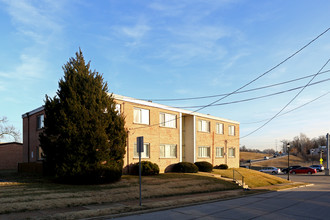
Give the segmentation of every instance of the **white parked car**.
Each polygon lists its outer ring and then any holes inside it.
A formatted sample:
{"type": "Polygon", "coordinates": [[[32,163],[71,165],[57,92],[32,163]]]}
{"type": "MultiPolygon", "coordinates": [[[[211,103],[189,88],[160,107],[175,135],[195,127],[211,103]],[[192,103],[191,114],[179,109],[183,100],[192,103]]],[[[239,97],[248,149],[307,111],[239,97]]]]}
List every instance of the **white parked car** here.
{"type": "Polygon", "coordinates": [[[258,171],[266,173],[277,174],[281,172],[282,171],[278,168],[274,167],[268,167],[264,168],[258,171]]]}

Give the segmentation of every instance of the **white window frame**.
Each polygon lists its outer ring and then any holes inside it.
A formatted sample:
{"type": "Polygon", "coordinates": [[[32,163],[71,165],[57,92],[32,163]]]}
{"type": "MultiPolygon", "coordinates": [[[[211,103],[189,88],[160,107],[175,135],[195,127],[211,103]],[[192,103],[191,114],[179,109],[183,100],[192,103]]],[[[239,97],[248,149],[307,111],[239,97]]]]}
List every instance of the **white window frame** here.
{"type": "Polygon", "coordinates": [[[42,115],[38,115],[37,118],[37,130],[44,128],[44,114],[40,114],[42,115]]]}
{"type": "MultiPolygon", "coordinates": [[[[144,150],[145,151],[141,152],[141,158],[150,158],[150,144],[148,143],[144,143],[144,150]]],[[[139,153],[137,151],[137,145],[138,144],[134,143],[134,147],[133,158],[139,158],[139,153]]]]}
{"type": "Polygon", "coordinates": [[[208,146],[199,146],[198,149],[198,157],[201,158],[210,158],[210,147],[208,146]]]}
{"type": "Polygon", "coordinates": [[[118,115],[122,114],[121,113],[121,104],[115,104],[115,110],[116,110],[118,115]]]}
{"type": "Polygon", "coordinates": [[[228,128],[228,132],[230,133],[227,133],[231,136],[235,136],[235,126],[233,125],[229,125],[228,128]]]}
{"type": "Polygon", "coordinates": [[[206,132],[209,133],[210,131],[210,121],[206,121],[206,120],[199,119],[198,122],[198,131],[202,132],[206,132]]]}
{"type": "Polygon", "coordinates": [[[161,144],[160,147],[160,154],[159,152],[160,158],[177,158],[177,145],[173,144],[161,144]]]}
{"type": "Polygon", "coordinates": [[[138,108],[134,107],[133,114],[133,122],[139,124],[145,124],[149,125],[150,123],[150,110],[146,109],[138,108]]]}
{"type": "Polygon", "coordinates": [[[228,156],[232,158],[235,158],[236,154],[235,147],[230,147],[228,150],[228,156]]]}
{"type": "Polygon", "coordinates": [[[216,153],[215,157],[219,158],[223,158],[224,156],[224,147],[216,147],[216,153]]]}
{"type": "Polygon", "coordinates": [[[224,134],[224,124],[222,123],[216,123],[216,133],[219,134],[224,134]]]}
{"type": "Polygon", "coordinates": [[[161,127],[176,128],[177,124],[176,126],[177,122],[176,124],[177,118],[175,114],[164,113],[162,112],[159,114],[160,126],[161,127]]]}

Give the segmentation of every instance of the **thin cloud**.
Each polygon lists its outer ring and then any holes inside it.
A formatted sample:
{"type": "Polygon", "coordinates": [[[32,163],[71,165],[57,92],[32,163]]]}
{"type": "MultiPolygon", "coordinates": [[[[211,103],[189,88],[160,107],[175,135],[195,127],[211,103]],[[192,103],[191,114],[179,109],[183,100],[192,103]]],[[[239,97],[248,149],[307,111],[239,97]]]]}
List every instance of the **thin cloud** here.
{"type": "Polygon", "coordinates": [[[18,1],[4,0],[5,9],[11,18],[12,24],[15,28],[16,32],[15,36],[21,36],[30,43],[25,48],[21,48],[21,52],[18,59],[11,70],[4,72],[0,72],[0,75],[9,78],[14,78],[22,80],[30,78],[41,78],[47,68],[47,63],[45,60],[50,48],[54,43],[54,42],[59,43],[59,36],[62,30],[61,19],[62,6],[60,1],[42,1],[44,2],[18,1]]]}
{"type": "Polygon", "coordinates": [[[48,41],[50,35],[60,31],[62,28],[60,24],[58,23],[59,19],[59,11],[53,11],[56,10],[60,10],[59,5],[52,1],[42,2],[37,2],[34,6],[31,2],[23,1],[3,1],[7,5],[6,9],[8,13],[11,17],[14,25],[17,29],[19,33],[25,36],[29,37],[37,43],[44,44],[48,41]]]}

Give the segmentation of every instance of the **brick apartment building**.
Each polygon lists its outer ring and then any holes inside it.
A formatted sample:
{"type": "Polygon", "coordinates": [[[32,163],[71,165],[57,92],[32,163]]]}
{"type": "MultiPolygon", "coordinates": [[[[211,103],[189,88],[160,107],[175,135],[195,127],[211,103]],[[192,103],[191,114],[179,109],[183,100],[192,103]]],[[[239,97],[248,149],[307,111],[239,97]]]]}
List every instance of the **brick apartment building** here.
{"type": "MultiPolygon", "coordinates": [[[[158,164],[162,173],[172,164],[184,161],[190,162],[203,161],[207,161],[215,165],[226,164],[230,167],[239,167],[239,123],[234,121],[217,117],[168,106],[151,102],[118,95],[113,94],[117,111],[125,116],[125,126],[128,131],[126,154],[124,158],[124,170],[129,165],[138,162],[138,155],[136,145],[136,138],[140,136],[144,136],[144,146],[145,150],[142,154],[142,160],[147,160],[158,164]]],[[[41,154],[42,150],[39,146],[39,133],[43,127],[44,112],[42,106],[23,115],[23,162],[34,162],[42,160],[41,154]]]]}
{"type": "Polygon", "coordinates": [[[8,143],[0,143],[0,170],[6,170],[13,169],[17,169],[18,165],[19,162],[20,164],[23,160],[23,147],[22,143],[14,142],[10,142],[8,143]]]}

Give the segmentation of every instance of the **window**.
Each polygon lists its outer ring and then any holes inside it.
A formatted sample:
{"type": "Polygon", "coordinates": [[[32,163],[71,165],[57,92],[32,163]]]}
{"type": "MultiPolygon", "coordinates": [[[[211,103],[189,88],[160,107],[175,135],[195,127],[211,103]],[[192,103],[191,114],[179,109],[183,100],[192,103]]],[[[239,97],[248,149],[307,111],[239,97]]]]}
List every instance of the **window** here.
{"type": "Polygon", "coordinates": [[[198,131],[206,132],[210,132],[210,122],[208,121],[202,120],[198,120],[198,131]]]}
{"type": "Polygon", "coordinates": [[[134,123],[147,124],[149,124],[149,110],[146,109],[134,108],[134,123]]]}
{"type": "Polygon", "coordinates": [[[176,128],[176,115],[165,113],[160,113],[160,125],[161,127],[165,127],[176,128]]]}
{"type": "Polygon", "coordinates": [[[235,157],[235,149],[236,148],[232,147],[228,149],[228,153],[229,157],[235,157]]]}
{"type": "Polygon", "coordinates": [[[216,157],[223,157],[224,155],[224,147],[216,147],[216,157]]]}
{"type": "Polygon", "coordinates": [[[199,157],[203,158],[207,158],[210,157],[210,147],[206,146],[200,146],[202,147],[198,147],[198,153],[199,157]]]}
{"type": "Polygon", "coordinates": [[[160,158],[176,158],[177,156],[177,145],[162,144],[161,146],[160,144],[160,158]]]}
{"type": "Polygon", "coordinates": [[[120,104],[116,104],[115,106],[115,110],[116,110],[118,115],[122,114],[121,113],[121,105],[120,104]]]}
{"type": "Polygon", "coordinates": [[[37,129],[41,129],[44,128],[44,115],[43,114],[38,116],[37,117],[37,129]]]}
{"type": "Polygon", "coordinates": [[[42,148],[40,146],[37,148],[38,152],[38,158],[37,159],[39,160],[43,160],[44,158],[44,156],[42,148]]]}
{"type": "MultiPolygon", "coordinates": [[[[144,143],[144,150],[145,151],[141,152],[141,158],[148,158],[151,156],[149,155],[150,149],[150,144],[148,143],[144,143]]],[[[135,142],[134,147],[134,158],[138,158],[139,157],[139,153],[137,151],[137,145],[135,142]]]]}
{"type": "Polygon", "coordinates": [[[235,136],[235,126],[234,125],[230,125],[229,127],[228,125],[229,131],[229,135],[234,136],[235,136]]]}
{"type": "Polygon", "coordinates": [[[224,125],[221,123],[216,123],[216,133],[219,134],[223,134],[223,129],[224,125]]]}

